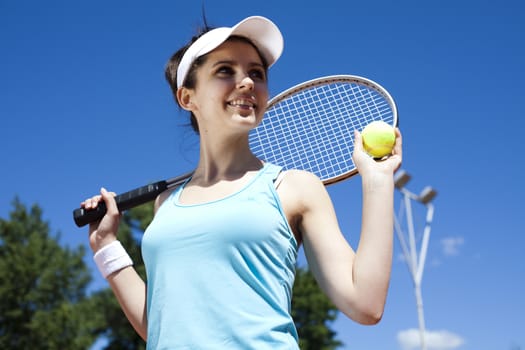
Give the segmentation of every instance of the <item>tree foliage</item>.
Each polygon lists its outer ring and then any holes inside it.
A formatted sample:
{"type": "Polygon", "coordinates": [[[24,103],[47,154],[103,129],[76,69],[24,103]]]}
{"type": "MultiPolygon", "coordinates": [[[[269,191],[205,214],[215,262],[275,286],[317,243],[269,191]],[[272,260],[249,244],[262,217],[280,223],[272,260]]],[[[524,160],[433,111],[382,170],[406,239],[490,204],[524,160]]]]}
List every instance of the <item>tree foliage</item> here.
{"type": "Polygon", "coordinates": [[[87,349],[95,340],[104,320],[94,310],[93,299],[86,297],[86,288],[91,279],[89,271],[83,260],[85,251],[82,246],[72,249],[59,245],[59,235],[51,236],[49,232],[49,225],[42,220],[42,210],[35,204],[28,210],[17,198],[13,202],[13,209],[8,220],[0,219],[0,349],[87,349]]]}
{"type": "Polygon", "coordinates": [[[330,328],[330,324],[337,318],[338,310],[321,290],[312,274],[308,269],[298,268],[296,271],[296,275],[292,299],[292,315],[299,334],[299,343],[301,350],[335,350],[343,344],[336,338],[336,333],[330,328]]]}

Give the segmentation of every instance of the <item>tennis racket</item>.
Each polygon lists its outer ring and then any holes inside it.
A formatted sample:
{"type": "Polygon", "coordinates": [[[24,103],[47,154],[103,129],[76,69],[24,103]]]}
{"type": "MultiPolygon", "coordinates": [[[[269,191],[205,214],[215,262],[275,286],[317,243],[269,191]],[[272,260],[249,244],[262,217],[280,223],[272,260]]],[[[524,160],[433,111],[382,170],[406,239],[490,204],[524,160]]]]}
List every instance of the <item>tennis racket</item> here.
{"type": "MultiPolygon", "coordinates": [[[[285,169],[300,169],[309,171],[315,174],[327,185],[349,178],[357,173],[357,169],[352,159],[352,153],[354,149],[354,130],[361,130],[372,121],[381,120],[395,127],[398,123],[397,108],[395,102],[387,90],[372,80],[352,75],[338,75],[319,78],[301,83],[281,93],[270,100],[262,123],[250,133],[250,146],[255,155],[261,159],[281,166],[285,169]]],[[[163,191],[180,185],[191,176],[191,172],[174,178],[153,183],[116,196],[117,206],[121,212],[153,200],[163,191]]],[[[97,208],[88,210],[81,208],[75,209],[73,213],[75,223],[80,227],[101,219],[107,210],[103,202],[98,204],[97,208]]]]}

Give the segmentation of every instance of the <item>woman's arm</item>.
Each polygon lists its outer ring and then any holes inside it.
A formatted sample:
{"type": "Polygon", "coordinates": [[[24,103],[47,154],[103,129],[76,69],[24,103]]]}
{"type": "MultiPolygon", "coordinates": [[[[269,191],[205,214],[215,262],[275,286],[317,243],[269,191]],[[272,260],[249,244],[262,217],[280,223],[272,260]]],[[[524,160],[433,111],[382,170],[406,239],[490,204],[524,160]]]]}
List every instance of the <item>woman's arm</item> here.
{"type": "MultiPolygon", "coordinates": [[[[106,277],[125,315],[136,331],[145,341],[147,337],[146,287],[144,282],[132,266],[127,266],[110,274],[106,277]]],[[[102,189],[101,194],[94,197],[83,202],[81,206],[87,209],[95,208],[102,199],[106,203],[107,209],[105,216],[97,223],[90,224],[89,231],[89,238],[91,250],[95,253],[117,240],[117,232],[120,220],[120,215],[114,197],[115,193],[110,193],[102,189]]]]}
{"type": "Polygon", "coordinates": [[[356,149],[354,153],[354,159],[361,175],[363,188],[361,233],[358,248],[354,251],[341,233],[333,205],[326,190],[320,180],[313,175],[305,172],[293,172],[283,180],[285,199],[294,197],[300,204],[297,210],[301,213],[298,227],[303,239],[305,252],[310,268],[322,289],[342,312],[357,322],[365,324],[375,324],[382,318],[389,283],[393,248],[393,172],[399,167],[401,160],[401,136],[397,130],[398,138],[393,155],[388,160],[376,162],[362,151],[360,134],[356,134],[356,149]]]}
{"type": "Polygon", "coordinates": [[[146,299],[146,286],[144,282],[133,267],[130,266],[109,275],[107,279],[125,315],[135,330],[145,342],[147,339],[147,322],[146,299]]]}

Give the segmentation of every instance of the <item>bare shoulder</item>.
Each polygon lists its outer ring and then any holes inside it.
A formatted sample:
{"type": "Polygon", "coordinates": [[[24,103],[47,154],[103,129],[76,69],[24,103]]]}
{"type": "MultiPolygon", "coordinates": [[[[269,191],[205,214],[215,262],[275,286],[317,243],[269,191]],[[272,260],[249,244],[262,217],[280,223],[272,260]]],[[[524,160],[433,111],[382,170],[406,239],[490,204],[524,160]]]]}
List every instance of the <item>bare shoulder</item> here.
{"type": "Polygon", "coordinates": [[[297,170],[288,170],[283,173],[282,182],[281,186],[283,186],[287,189],[295,192],[301,194],[306,192],[307,193],[313,190],[324,189],[324,185],[318,176],[308,171],[302,170],[297,170]]]}
{"type": "Polygon", "coordinates": [[[309,246],[316,245],[314,240],[330,236],[340,235],[340,231],[338,225],[332,201],[323,183],[317,175],[307,171],[291,170],[286,172],[278,189],[279,196],[293,228],[299,241],[308,242],[309,246]]]}
{"type": "Polygon", "coordinates": [[[298,185],[307,184],[322,184],[320,178],[316,175],[308,171],[304,170],[293,169],[291,170],[287,170],[283,172],[283,180],[286,180],[286,182],[298,185]]]}
{"type": "Polygon", "coordinates": [[[291,201],[295,203],[294,208],[302,212],[310,205],[308,204],[320,197],[325,196],[326,190],[320,178],[314,174],[310,172],[302,170],[286,170],[283,175],[281,182],[278,187],[278,191],[283,201],[291,201]]]}
{"type": "Polygon", "coordinates": [[[324,187],[320,179],[315,175],[307,171],[299,170],[288,170],[281,173],[280,177],[276,185],[278,194],[286,216],[298,243],[301,244],[303,240],[302,224],[305,213],[309,212],[311,208],[311,204],[316,196],[319,196],[318,191],[324,191],[324,187]]]}

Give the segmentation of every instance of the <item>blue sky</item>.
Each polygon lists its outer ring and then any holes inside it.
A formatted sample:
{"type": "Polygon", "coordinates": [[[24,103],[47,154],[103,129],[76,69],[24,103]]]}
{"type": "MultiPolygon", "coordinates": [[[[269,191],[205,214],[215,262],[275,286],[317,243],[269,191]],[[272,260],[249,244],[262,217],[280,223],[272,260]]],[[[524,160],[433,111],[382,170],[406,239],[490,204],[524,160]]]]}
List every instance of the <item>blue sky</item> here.
{"type": "MultiPolygon", "coordinates": [[[[407,188],[416,193],[429,184],[439,190],[422,287],[429,350],[523,349],[525,345],[525,264],[520,254],[525,243],[523,223],[525,189],[522,180],[524,114],[525,6],[519,1],[332,1],[314,2],[269,0],[253,2],[223,0],[206,2],[207,21],[214,26],[230,25],[249,15],[266,15],[280,27],[286,40],[284,54],[270,72],[271,95],[297,83],[323,75],[356,74],[378,81],[392,93],[398,104],[404,141],[404,168],[414,176],[407,188]]],[[[0,217],[6,218],[16,195],[27,205],[39,203],[54,232],[61,232],[63,245],[87,244],[86,230],[75,227],[70,214],[82,199],[98,191],[102,185],[118,193],[190,170],[196,159],[195,139],[187,126],[187,117],[176,108],[163,77],[163,67],[170,54],[187,41],[201,21],[201,3],[189,1],[110,1],[0,1],[0,189],[0,217]]],[[[374,327],[356,325],[341,315],[334,326],[346,349],[362,350],[416,349],[409,333],[418,327],[412,284],[397,241],[390,292],[382,322],[374,327]]],[[[329,188],[339,215],[341,226],[350,242],[356,246],[360,225],[360,181],[358,177],[329,188]]],[[[415,207],[416,231],[420,233],[425,208],[415,207]]],[[[97,275],[93,288],[105,285],[97,275]]]]}

